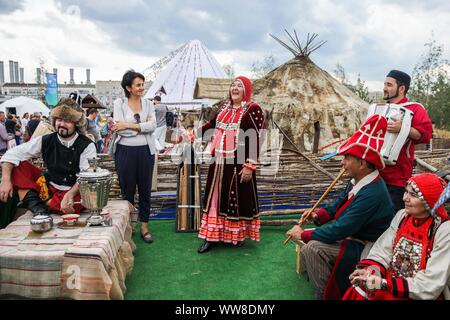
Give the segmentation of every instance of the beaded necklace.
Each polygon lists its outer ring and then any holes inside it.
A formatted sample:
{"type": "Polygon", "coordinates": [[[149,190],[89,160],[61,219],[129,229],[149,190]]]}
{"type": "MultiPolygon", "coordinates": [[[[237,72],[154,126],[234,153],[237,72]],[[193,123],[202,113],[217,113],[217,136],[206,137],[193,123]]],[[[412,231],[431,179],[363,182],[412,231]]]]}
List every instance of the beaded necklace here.
{"type": "Polygon", "coordinates": [[[235,109],[229,101],[220,112],[217,118],[216,128],[223,130],[218,148],[216,148],[216,151],[225,158],[232,158],[237,149],[241,121],[248,108],[248,104],[246,102],[242,101],[240,106],[235,109]],[[224,147],[225,139],[228,132],[236,132],[234,139],[234,145],[232,150],[225,150],[224,147]],[[222,121],[230,111],[232,112],[230,119],[226,123],[222,121]],[[239,117],[236,122],[237,115],[239,117]]]}

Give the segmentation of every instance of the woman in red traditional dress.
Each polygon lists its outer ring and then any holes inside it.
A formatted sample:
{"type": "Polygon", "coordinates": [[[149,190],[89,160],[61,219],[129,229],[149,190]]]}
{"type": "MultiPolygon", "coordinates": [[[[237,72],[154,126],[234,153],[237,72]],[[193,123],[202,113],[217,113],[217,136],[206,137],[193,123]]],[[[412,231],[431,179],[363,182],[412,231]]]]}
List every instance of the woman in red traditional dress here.
{"type": "Polygon", "coordinates": [[[198,250],[199,254],[206,252],[219,242],[230,243],[241,247],[247,237],[258,242],[260,238],[260,225],[256,178],[256,164],[259,154],[261,131],[264,127],[265,119],[264,112],[257,103],[250,101],[252,90],[251,82],[248,78],[241,76],[234,79],[229,90],[229,99],[220,107],[218,113],[200,130],[203,136],[208,135],[208,131],[213,136],[211,146],[212,162],[210,166],[206,185],[201,226],[199,232],[199,237],[205,240],[198,250]]]}
{"type": "Polygon", "coordinates": [[[393,300],[416,299],[432,300],[437,299],[450,299],[450,227],[449,216],[443,205],[436,204],[446,185],[444,180],[433,174],[426,173],[414,176],[408,180],[406,190],[403,197],[405,209],[399,210],[393,220],[389,229],[379,238],[370,251],[368,257],[359,263],[356,270],[349,276],[353,286],[348,289],[343,300],[393,300]]]}

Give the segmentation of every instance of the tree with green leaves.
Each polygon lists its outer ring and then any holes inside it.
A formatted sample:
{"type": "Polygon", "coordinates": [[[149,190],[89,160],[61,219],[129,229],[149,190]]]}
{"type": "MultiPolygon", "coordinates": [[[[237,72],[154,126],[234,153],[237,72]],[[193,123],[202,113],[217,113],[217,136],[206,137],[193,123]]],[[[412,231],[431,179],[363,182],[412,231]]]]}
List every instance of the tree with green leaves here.
{"type": "Polygon", "coordinates": [[[432,94],[428,96],[427,102],[429,117],[434,121],[437,128],[443,129],[450,130],[450,85],[448,76],[444,74],[439,74],[436,79],[431,85],[430,90],[432,94]]]}
{"type": "Polygon", "coordinates": [[[448,66],[448,61],[443,58],[443,45],[438,45],[432,35],[432,39],[424,45],[426,48],[426,52],[422,54],[420,59],[413,70],[412,79],[412,85],[409,94],[412,100],[422,103],[427,109],[429,116],[435,123],[437,128],[450,129],[450,88],[449,77],[445,67],[448,66]]]}
{"type": "Polygon", "coordinates": [[[365,81],[361,80],[360,74],[358,74],[358,77],[357,82],[355,86],[352,86],[351,90],[360,98],[365,101],[369,103],[369,104],[373,103],[374,100],[369,96],[369,92],[368,88],[365,84],[365,81]]]}
{"type": "Polygon", "coordinates": [[[368,88],[365,84],[365,81],[362,80],[360,74],[358,74],[358,78],[356,84],[356,85],[351,84],[351,83],[347,78],[344,67],[338,63],[335,70],[333,70],[333,73],[335,77],[340,82],[352,91],[360,98],[365,101],[369,103],[373,103],[374,100],[370,97],[368,88]]]}

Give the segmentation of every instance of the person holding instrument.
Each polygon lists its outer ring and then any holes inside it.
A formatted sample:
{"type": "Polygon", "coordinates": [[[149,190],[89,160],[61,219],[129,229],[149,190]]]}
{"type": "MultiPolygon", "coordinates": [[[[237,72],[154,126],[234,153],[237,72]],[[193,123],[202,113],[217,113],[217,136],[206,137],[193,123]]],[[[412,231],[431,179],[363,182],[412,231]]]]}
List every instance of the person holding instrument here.
{"type": "Polygon", "coordinates": [[[380,152],[387,126],[387,122],[385,118],[379,115],[375,115],[366,120],[359,130],[342,145],[337,150],[338,154],[345,155],[342,164],[350,180],[343,192],[329,205],[319,209],[312,213],[310,218],[318,226],[329,223],[313,230],[303,230],[298,224],[286,233],[297,240],[302,240],[305,244],[301,251],[302,258],[305,264],[308,275],[315,289],[317,299],[340,299],[350,285],[349,276],[362,254],[367,244],[375,242],[380,235],[387,229],[393,217],[393,205],[385,184],[378,171],[385,167],[380,152]]]}
{"type": "MultiPolygon", "coordinates": [[[[409,75],[399,70],[391,70],[386,77],[384,84],[384,99],[387,103],[401,105],[410,110],[414,113],[408,138],[402,148],[395,165],[387,166],[381,173],[382,177],[386,183],[395,208],[395,212],[405,207],[402,199],[407,180],[412,176],[413,169],[415,145],[429,143],[433,130],[431,121],[424,106],[416,102],[409,101],[406,95],[409,88],[411,79],[409,75]]],[[[396,133],[400,132],[402,125],[401,121],[392,120],[388,122],[387,132],[396,133]]]]}

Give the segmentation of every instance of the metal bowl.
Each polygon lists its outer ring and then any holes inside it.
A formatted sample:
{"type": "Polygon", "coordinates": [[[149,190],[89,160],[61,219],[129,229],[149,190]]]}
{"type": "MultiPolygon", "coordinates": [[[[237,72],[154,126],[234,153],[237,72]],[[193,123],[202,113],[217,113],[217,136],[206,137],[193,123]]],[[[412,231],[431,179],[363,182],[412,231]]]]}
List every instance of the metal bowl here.
{"type": "Polygon", "coordinates": [[[61,219],[62,217],[64,223],[67,225],[71,226],[76,224],[77,223],[80,216],[79,214],[66,214],[61,216],[61,219]]]}
{"type": "Polygon", "coordinates": [[[46,232],[52,229],[53,225],[53,219],[51,216],[43,215],[39,215],[32,217],[32,218],[30,222],[32,231],[42,233],[42,232],[46,232]]]}
{"type": "Polygon", "coordinates": [[[89,217],[87,221],[89,225],[95,226],[100,225],[105,221],[105,218],[103,216],[99,215],[93,215],[89,217]]]}

